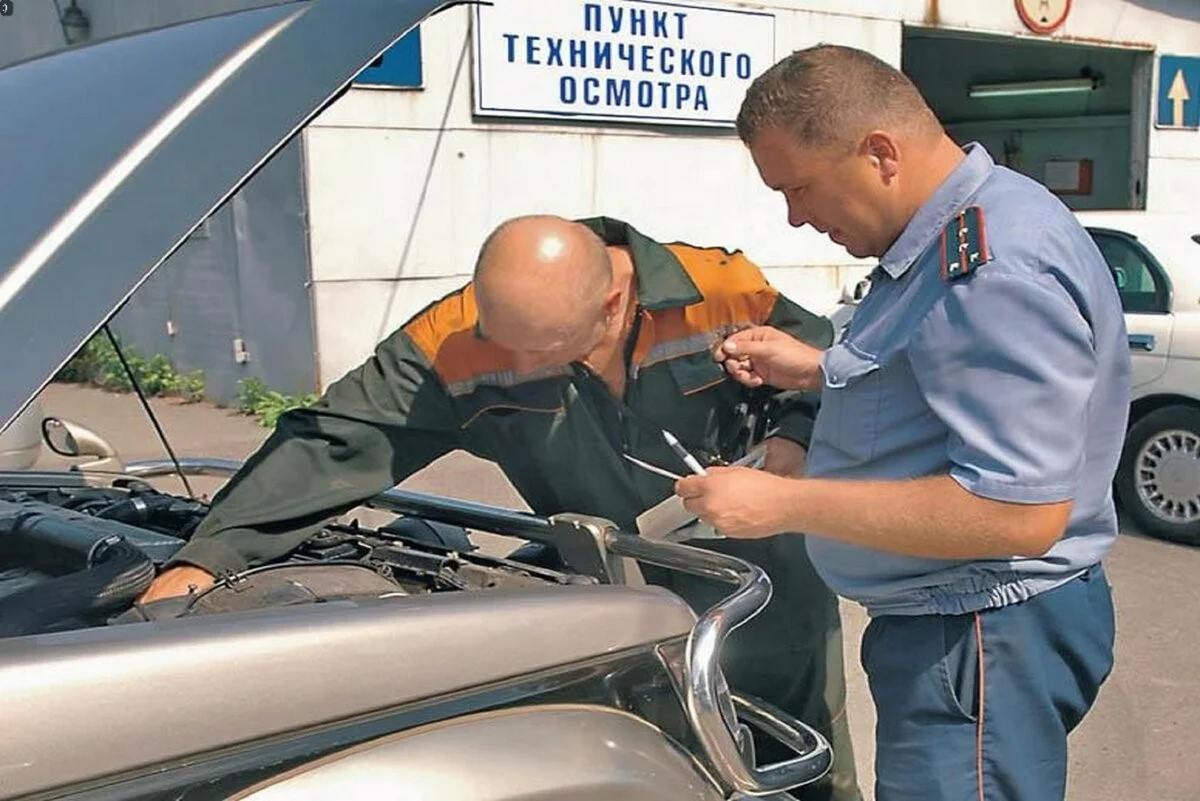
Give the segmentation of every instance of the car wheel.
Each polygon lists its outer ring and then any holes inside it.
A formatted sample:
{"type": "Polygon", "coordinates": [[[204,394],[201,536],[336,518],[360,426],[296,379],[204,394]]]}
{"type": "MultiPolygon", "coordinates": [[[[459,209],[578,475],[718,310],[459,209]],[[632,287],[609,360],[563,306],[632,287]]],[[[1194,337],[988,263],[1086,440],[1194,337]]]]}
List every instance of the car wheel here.
{"type": "Polygon", "coordinates": [[[1200,546],[1200,409],[1186,406],[1170,406],[1153,411],[1136,422],[1128,432],[1116,478],[1116,489],[1124,508],[1147,535],[1200,546]]]}

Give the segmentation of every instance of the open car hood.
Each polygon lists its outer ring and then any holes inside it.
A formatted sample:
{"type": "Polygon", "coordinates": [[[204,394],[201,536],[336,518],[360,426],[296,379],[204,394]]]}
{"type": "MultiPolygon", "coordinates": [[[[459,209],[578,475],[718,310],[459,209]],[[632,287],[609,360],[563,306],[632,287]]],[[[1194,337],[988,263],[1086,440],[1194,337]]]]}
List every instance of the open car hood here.
{"type": "Polygon", "coordinates": [[[354,76],[429,14],[465,0],[297,0],[111,39],[0,68],[0,334],[6,368],[0,384],[0,430],[7,426],[60,368],[205,218],[237,191],[267,159],[347,87],[354,76]]]}

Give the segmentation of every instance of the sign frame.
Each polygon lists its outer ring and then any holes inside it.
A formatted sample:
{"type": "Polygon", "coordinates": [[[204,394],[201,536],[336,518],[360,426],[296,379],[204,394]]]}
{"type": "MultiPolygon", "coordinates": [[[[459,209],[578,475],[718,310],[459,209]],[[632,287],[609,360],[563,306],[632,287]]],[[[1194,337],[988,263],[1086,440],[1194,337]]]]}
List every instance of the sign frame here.
{"type": "Polygon", "coordinates": [[[1200,55],[1160,54],[1157,60],[1156,69],[1157,92],[1155,97],[1154,128],[1161,130],[1200,130],[1200,55]]]}
{"type": "Polygon", "coordinates": [[[1030,4],[1039,0],[1014,0],[1017,12],[1023,24],[1031,31],[1038,34],[1048,34],[1052,33],[1062,26],[1069,17],[1072,7],[1072,0],[1067,0],[1062,12],[1058,18],[1051,20],[1047,23],[1043,23],[1037,20],[1035,11],[1030,8],[1030,4]]]}
{"type": "MultiPolygon", "coordinates": [[[[472,116],[479,118],[541,121],[546,123],[623,124],[647,127],[729,130],[735,126],[734,114],[729,119],[709,120],[686,116],[673,117],[664,115],[628,114],[578,111],[574,112],[548,108],[514,108],[485,105],[485,78],[481,53],[484,32],[482,15],[491,4],[473,4],[471,23],[472,85],[472,116]]],[[[739,7],[718,7],[699,0],[614,0],[619,3],[645,5],[649,7],[668,7],[766,18],[770,23],[770,62],[754,71],[747,83],[777,61],[778,45],[778,15],[769,10],[739,7]]]]}

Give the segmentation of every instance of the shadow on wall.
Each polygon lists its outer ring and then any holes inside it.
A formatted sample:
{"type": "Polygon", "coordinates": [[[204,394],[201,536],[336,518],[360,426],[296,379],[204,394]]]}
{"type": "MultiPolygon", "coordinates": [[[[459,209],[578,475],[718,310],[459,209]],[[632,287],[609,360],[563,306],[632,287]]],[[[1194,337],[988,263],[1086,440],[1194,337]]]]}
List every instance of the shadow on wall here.
{"type": "Polygon", "coordinates": [[[1200,4],[1193,0],[1125,0],[1128,4],[1176,17],[1188,19],[1195,21],[1200,21],[1200,4]]]}

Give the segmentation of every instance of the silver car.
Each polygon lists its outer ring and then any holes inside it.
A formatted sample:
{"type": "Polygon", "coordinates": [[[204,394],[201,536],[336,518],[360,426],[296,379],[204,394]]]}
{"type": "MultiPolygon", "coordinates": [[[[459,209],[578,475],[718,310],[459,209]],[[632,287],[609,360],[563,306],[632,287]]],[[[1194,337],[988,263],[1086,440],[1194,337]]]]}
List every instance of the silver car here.
{"type": "MultiPolygon", "coordinates": [[[[718,666],[726,636],[764,607],[772,590],[760,568],[719,554],[629,535],[603,520],[566,515],[551,518],[393,490],[369,503],[395,517],[378,528],[334,523],[283,561],[222,578],[209,590],[143,607],[134,601],[208,510],[203,502],[156,491],[146,479],[169,472],[227,474],[239,465],[212,459],[125,463],[100,436],[53,417],[42,424],[46,442],[58,453],[94,459],[73,472],[0,472],[0,798],[145,799],[241,798],[646,799],[709,801],[776,794],[817,780],[830,769],[830,746],[811,728],[726,685],[718,666]],[[679,597],[640,582],[638,563],[654,563],[729,584],[730,595],[698,618],[679,597]],[[470,541],[477,530],[548,545],[557,555],[555,567],[481,554],[470,541]],[[786,762],[758,766],[754,738],[779,741],[795,752],[786,762]]],[[[0,341],[5,342],[6,376],[0,387],[0,423],[9,428],[47,381],[194,229],[377,57],[420,21],[450,4],[431,0],[307,0],[229,14],[69,50],[0,69],[0,341]]]]}

